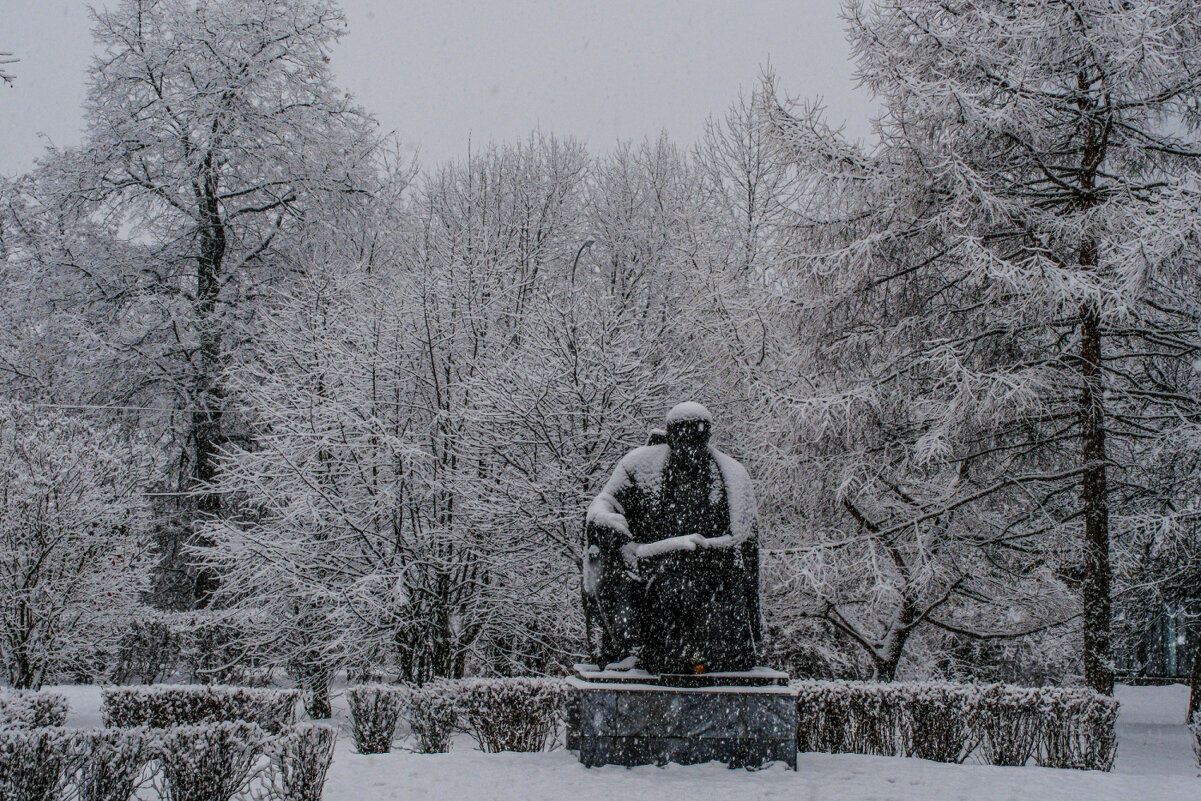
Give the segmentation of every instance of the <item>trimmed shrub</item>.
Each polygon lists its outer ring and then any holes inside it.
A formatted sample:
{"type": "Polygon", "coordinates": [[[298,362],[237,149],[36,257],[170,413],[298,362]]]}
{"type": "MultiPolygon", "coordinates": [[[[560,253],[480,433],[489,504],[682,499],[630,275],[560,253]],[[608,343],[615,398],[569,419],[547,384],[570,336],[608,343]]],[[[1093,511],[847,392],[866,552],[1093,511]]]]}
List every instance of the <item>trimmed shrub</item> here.
{"type": "Polygon", "coordinates": [[[1042,734],[1036,759],[1040,766],[1107,771],[1111,769],[1116,755],[1116,741],[1115,726],[1119,706],[1117,701],[1084,688],[1040,688],[1039,711],[1042,718],[1042,734]]]}
{"type": "Polygon", "coordinates": [[[790,685],[797,691],[798,717],[798,750],[833,753],[855,753],[894,756],[902,753],[900,716],[902,711],[903,694],[900,685],[822,681],[799,681],[790,685]]]}
{"type": "Polygon", "coordinates": [[[65,696],[55,693],[42,691],[0,690],[0,727],[25,728],[64,727],[69,709],[69,705],[65,696]]]}
{"type": "Polygon", "coordinates": [[[300,724],[274,744],[272,755],[272,765],[275,771],[273,796],[281,801],[321,801],[328,770],[334,754],[337,734],[336,728],[329,724],[310,724],[300,724]]]}
{"type": "Polygon", "coordinates": [[[357,750],[363,754],[389,753],[403,705],[410,691],[408,687],[374,684],[353,686],[347,690],[348,703],[352,717],[352,730],[357,750]]]}
{"type": "Polygon", "coordinates": [[[1042,735],[1042,718],[1040,710],[1040,690],[996,684],[983,688],[976,711],[976,722],[979,729],[981,754],[985,762],[992,765],[1024,766],[1036,752],[1042,735]]]}
{"type": "Polygon", "coordinates": [[[6,801],[57,801],[62,795],[63,785],[74,769],[79,753],[77,732],[60,728],[13,729],[0,730],[0,797],[6,801]]]}
{"type": "Polygon", "coordinates": [[[482,750],[491,753],[506,751],[534,752],[543,750],[554,730],[566,696],[565,684],[561,680],[537,678],[504,678],[500,679],[466,679],[459,682],[458,708],[469,724],[469,729],[482,750]]]}
{"type": "Polygon", "coordinates": [[[129,801],[141,784],[145,767],[156,754],[157,738],[148,728],[126,729],[108,728],[81,732],[81,745],[83,752],[79,772],[75,780],[79,801],[129,801]]]}
{"type": "Polygon", "coordinates": [[[1116,748],[1115,727],[1118,704],[1113,699],[1079,688],[1025,688],[1007,685],[952,684],[943,682],[886,684],[838,681],[800,681],[790,684],[797,692],[798,716],[798,746],[799,750],[909,756],[956,763],[976,752],[985,763],[1022,766],[1033,756],[1043,766],[1104,770],[1112,768],[1116,748]]]}
{"type": "Polygon", "coordinates": [[[253,723],[225,721],[155,730],[112,728],[81,730],[50,728],[0,730],[0,801],[131,801],[145,792],[162,801],[231,801],[236,798],[281,801],[320,801],[336,743],[337,729],[327,724],[304,724],[273,735],[253,723]]]}
{"type": "Polygon", "coordinates": [[[228,801],[250,783],[256,765],[268,750],[268,733],[255,723],[223,721],[190,726],[179,726],[163,731],[158,752],[165,801],[228,801]]]}
{"type": "Polygon", "coordinates": [[[416,748],[421,753],[444,753],[449,751],[453,735],[457,728],[458,717],[457,708],[458,689],[453,682],[436,681],[411,690],[406,699],[404,706],[407,721],[416,740],[416,748]]]}
{"type": "Polygon", "coordinates": [[[850,723],[845,703],[851,694],[837,692],[839,686],[831,682],[801,681],[793,683],[792,687],[797,693],[797,712],[798,716],[797,737],[798,751],[805,752],[841,753],[852,751],[848,746],[850,723]]]}
{"type": "Polygon", "coordinates": [[[250,688],[213,685],[153,685],[149,686],[107,689],[102,692],[102,710],[106,726],[125,728],[143,726],[159,728],[215,722],[247,722],[256,724],[268,732],[279,733],[295,722],[295,708],[300,693],[295,690],[250,688]]]}
{"type": "Polygon", "coordinates": [[[944,683],[908,684],[900,689],[905,697],[901,704],[901,731],[904,744],[903,754],[933,761],[953,763],[961,762],[974,750],[976,743],[973,717],[980,694],[976,686],[944,683]]]}

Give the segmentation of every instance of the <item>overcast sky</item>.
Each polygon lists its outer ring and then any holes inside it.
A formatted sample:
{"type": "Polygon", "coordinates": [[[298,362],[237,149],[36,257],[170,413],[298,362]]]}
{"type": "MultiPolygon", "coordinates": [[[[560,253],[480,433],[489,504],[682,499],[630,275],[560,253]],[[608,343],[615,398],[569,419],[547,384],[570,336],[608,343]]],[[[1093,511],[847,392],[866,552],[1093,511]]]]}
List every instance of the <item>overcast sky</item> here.
{"type": "MultiPolygon", "coordinates": [[[[709,115],[720,115],[742,89],[750,89],[769,60],[788,95],[824,98],[834,119],[846,121],[848,134],[864,136],[871,107],[864,92],[854,90],[838,0],[479,0],[344,0],[350,31],[334,51],[332,64],[337,80],[405,144],[419,149],[423,166],[465,155],[469,144],[518,139],[536,130],[581,138],[596,152],[606,151],[619,139],[641,139],[663,130],[679,142],[694,142],[709,115]]],[[[79,0],[0,0],[0,51],[12,51],[21,61],[9,69],[18,74],[15,88],[0,86],[0,174],[27,171],[48,140],[62,147],[80,142],[86,72],[92,53],[87,4],[79,0]]]]}

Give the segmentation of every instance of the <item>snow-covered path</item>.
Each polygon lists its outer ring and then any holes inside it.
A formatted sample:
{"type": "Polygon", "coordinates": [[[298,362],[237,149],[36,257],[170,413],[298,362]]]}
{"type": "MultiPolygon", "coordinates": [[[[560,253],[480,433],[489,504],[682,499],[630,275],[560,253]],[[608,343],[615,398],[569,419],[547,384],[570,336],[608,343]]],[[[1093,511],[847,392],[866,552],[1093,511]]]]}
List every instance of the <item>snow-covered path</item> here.
{"type": "MultiPolygon", "coordinates": [[[[949,765],[918,760],[852,755],[800,754],[796,773],[775,767],[760,772],[733,771],[719,765],[584,769],[570,752],[484,754],[474,749],[471,739],[463,735],[448,755],[419,755],[400,750],[388,755],[363,756],[355,753],[349,736],[341,737],[326,789],[325,801],[695,801],[755,801],[773,799],[796,801],[1155,801],[1201,801],[1201,785],[1186,729],[1180,722],[1187,704],[1187,687],[1176,685],[1168,687],[1120,687],[1119,747],[1115,772],[1103,773],[1037,768],[1003,768],[977,764],[949,765]]],[[[54,687],[69,696],[72,709],[69,725],[99,725],[99,690],[92,687],[54,687]]],[[[346,720],[345,705],[335,703],[337,719],[346,720]]]]}
{"type": "MultiPolygon", "coordinates": [[[[1192,751],[1191,735],[1182,723],[1188,700],[1188,688],[1182,684],[1164,687],[1117,687],[1116,695],[1121,703],[1118,725],[1119,744],[1115,769],[1115,773],[1148,776],[1166,776],[1171,775],[1197,777],[1198,771],[1192,751]]],[[[1193,798],[1201,801],[1201,780],[1197,778],[1193,798]]],[[[1151,800],[1153,796],[1141,795],[1130,797],[1151,800]]]]}

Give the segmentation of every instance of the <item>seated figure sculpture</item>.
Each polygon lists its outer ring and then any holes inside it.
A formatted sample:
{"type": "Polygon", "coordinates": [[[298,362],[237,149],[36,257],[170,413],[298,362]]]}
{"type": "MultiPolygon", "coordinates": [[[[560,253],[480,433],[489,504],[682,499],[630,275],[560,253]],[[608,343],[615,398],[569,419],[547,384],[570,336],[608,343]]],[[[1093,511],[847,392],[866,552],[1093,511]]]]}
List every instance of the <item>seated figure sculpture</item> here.
{"type": "Polygon", "coordinates": [[[655,674],[706,672],[741,671],[754,668],[760,636],[756,505],[752,484],[743,466],[709,444],[713,418],[700,403],[682,403],[667,413],[666,432],[654,432],[648,445],[633,450],[621,459],[608,482],[587,510],[587,549],[584,564],[584,594],[602,623],[601,660],[613,669],[637,666],[655,674]]]}

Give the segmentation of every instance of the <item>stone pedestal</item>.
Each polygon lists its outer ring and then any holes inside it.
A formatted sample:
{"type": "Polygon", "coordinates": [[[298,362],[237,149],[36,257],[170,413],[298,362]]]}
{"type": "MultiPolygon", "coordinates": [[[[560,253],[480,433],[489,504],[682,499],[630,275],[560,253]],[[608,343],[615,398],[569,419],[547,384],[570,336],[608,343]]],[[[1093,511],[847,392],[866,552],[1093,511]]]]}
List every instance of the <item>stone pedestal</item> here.
{"type": "Polygon", "coordinates": [[[796,692],[773,682],[750,686],[724,683],[733,679],[714,673],[710,686],[665,686],[649,675],[645,681],[629,680],[591,681],[582,676],[569,678],[571,693],[567,717],[567,747],[578,752],[581,763],[589,767],[611,764],[629,766],[666,763],[691,764],[717,760],[734,767],[758,768],[776,760],[796,769],[796,692]]]}

